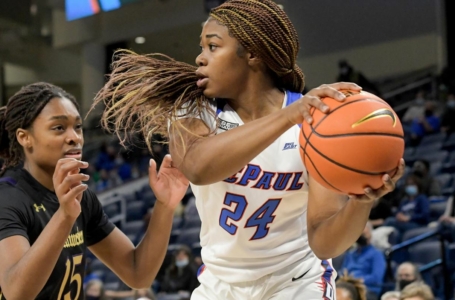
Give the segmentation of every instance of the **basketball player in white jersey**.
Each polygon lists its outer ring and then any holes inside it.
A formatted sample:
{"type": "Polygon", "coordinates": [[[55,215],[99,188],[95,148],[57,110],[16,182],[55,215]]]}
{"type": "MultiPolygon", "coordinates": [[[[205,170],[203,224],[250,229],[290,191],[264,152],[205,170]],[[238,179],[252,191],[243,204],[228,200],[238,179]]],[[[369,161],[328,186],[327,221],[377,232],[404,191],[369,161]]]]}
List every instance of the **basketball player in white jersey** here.
{"type": "Polygon", "coordinates": [[[299,45],[296,31],[283,10],[270,0],[230,0],[213,10],[203,28],[200,41],[201,53],[196,60],[198,70],[183,63],[134,54],[122,54],[114,65],[110,80],[96,97],[95,102],[105,101],[104,125],[113,124],[117,132],[134,129],[139,125],[144,134],[160,133],[169,138],[170,150],[175,164],[190,180],[202,222],[201,234],[202,258],[205,264],[199,271],[200,286],[193,292],[191,300],[283,300],[334,299],[335,275],[330,259],[341,254],[357,240],[366,224],[374,200],[391,191],[403,172],[403,160],[395,177],[383,176],[384,186],[377,190],[366,188],[364,195],[340,195],[326,189],[308,176],[299,154],[298,145],[299,125],[304,121],[311,123],[310,106],[328,112],[320,98],[328,96],[343,101],[342,89],[361,90],[356,84],[340,83],[321,86],[301,97],[304,84],[303,74],[296,62],[299,45]]]}

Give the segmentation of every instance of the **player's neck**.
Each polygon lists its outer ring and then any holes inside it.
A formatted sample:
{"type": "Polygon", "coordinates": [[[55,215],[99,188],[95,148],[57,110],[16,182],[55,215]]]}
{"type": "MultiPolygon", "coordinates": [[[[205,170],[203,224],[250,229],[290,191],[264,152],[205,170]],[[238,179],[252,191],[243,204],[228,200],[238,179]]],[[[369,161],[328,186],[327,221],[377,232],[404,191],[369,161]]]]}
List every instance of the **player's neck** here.
{"type": "Polygon", "coordinates": [[[49,190],[54,191],[53,181],[52,180],[52,175],[54,174],[50,174],[44,170],[39,167],[35,164],[29,162],[25,162],[24,165],[24,169],[28,171],[39,183],[49,190]]]}
{"type": "Polygon", "coordinates": [[[281,109],[284,101],[284,93],[279,89],[269,82],[253,82],[247,84],[245,89],[234,99],[229,99],[228,102],[231,107],[235,110],[244,123],[246,123],[261,118],[281,109]]]}

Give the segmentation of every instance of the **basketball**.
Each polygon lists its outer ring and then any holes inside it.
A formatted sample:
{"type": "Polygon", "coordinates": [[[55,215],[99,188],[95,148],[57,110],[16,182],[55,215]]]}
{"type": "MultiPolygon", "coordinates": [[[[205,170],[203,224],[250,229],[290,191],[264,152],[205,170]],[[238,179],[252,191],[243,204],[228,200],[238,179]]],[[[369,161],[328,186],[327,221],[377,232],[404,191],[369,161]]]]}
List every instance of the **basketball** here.
{"type": "Polygon", "coordinates": [[[368,92],[342,91],[346,96],[345,100],[341,102],[331,98],[320,99],[331,109],[327,115],[313,107],[310,112],[313,118],[312,125],[304,122],[301,127],[299,139],[301,157],[310,175],[319,183],[329,189],[341,194],[364,194],[364,188],[368,186],[375,190],[383,185],[382,176],[386,173],[393,177],[404,153],[404,135],[402,126],[398,117],[391,107],[382,99],[368,92]]]}

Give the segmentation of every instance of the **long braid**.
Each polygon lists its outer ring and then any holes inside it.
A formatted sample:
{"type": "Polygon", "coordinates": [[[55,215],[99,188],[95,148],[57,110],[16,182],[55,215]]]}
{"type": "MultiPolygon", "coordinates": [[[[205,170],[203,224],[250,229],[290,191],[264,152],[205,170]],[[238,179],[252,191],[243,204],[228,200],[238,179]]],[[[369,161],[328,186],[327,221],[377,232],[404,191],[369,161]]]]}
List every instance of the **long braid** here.
{"type": "Polygon", "coordinates": [[[56,97],[64,97],[70,100],[78,109],[78,104],[74,97],[60,88],[48,83],[38,82],[24,87],[10,98],[6,106],[0,108],[0,158],[4,159],[3,166],[0,175],[8,168],[19,165],[24,160],[24,153],[22,147],[17,140],[16,136],[16,132],[18,128],[29,129],[33,122],[50,100],[56,97]]]}
{"type": "MultiPolygon", "coordinates": [[[[140,55],[128,50],[119,50],[114,55],[114,60],[111,73],[108,81],[95,97],[91,112],[98,103],[104,103],[105,107],[101,121],[103,127],[109,131],[116,133],[123,145],[131,133],[138,132],[142,133],[150,150],[151,136],[155,134],[161,134],[166,140],[169,136],[168,126],[170,121],[178,119],[181,113],[191,116],[200,116],[208,110],[214,116],[215,112],[209,110],[209,99],[203,95],[203,90],[198,88],[196,83],[199,78],[195,75],[196,67],[173,59],[161,54],[140,55]]],[[[244,49],[257,55],[261,58],[273,75],[278,87],[294,91],[301,92],[304,87],[304,76],[300,68],[296,64],[299,47],[297,32],[283,10],[272,1],[268,0],[231,0],[212,10],[210,17],[228,28],[229,34],[236,38],[244,49]]],[[[191,126],[185,127],[178,121],[177,126],[191,133],[191,126]]]]}
{"type": "Polygon", "coordinates": [[[125,50],[115,51],[115,60],[112,66],[112,72],[109,80],[96,96],[91,111],[100,102],[105,103],[105,109],[101,120],[102,126],[110,132],[115,132],[123,145],[128,138],[130,132],[143,132],[147,145],[151,149],[151,136],[157,134],[168,136],[167,124],[169,120],[190,115],[197,117],[204,111],[208,109],[208,100],[197,86],[196,67],[185,63],[176,61],[166,55],[160,54],[139,55],[131,51],[125,50]]]}

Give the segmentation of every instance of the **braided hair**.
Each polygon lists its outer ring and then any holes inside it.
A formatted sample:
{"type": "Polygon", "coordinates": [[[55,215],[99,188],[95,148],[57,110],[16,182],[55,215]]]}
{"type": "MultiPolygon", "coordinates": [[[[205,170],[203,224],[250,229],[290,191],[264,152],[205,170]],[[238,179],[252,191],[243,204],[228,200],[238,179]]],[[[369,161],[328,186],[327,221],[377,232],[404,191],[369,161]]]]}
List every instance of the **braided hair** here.
{"type": "MultiPolygon", "coordinates": [[[[209,108],[209,100],[196,85],[198,79],[195,66],[180,62],[162,54],[139,55],[129,50],[118,50],[114,55],[114,60],[109,80],[96,96],[91,111],[100,101],[106,105],[101,121],[102,125],[107,131],[116,133],[123,144],[132,132],[142,132],[150,150],[152,135],[159,134],[167,139],[169,135],[169,121],[188,116],[199,117],[206,111],[215,115],[209,108]]],[[[240,46],[261,58],[274,78],[279,88],[302,92],[304,85],[304,76],[302,71],[296,64],[299,47],[297,32],[284,11],[272,0],[230,0],[211,11],[210,18],[227,27],[230,34],[238,40],[240,46]]],[[[186,128],[178,121],[177,126],[192,134],[190,124],[186,128]]]]}
{"type": "Polygon", "coordinates": [[[19,165],[24,159],[24,152],[22,147],[16,139],[16,132],[18,128],[26,129],[30,128],[37,117],[50,100],[57,97],[60,98],[64,97],[70,100],[76,107],[79,110],[78,104],[73,96],[62,89],[49,83],[41,82],[37,82],[23,87],[9,99],[6,106],[0,108],[0,156],[4,161],[3,166],[0,172],[0,175],[4,173],[6,169],[19,165]]]}

